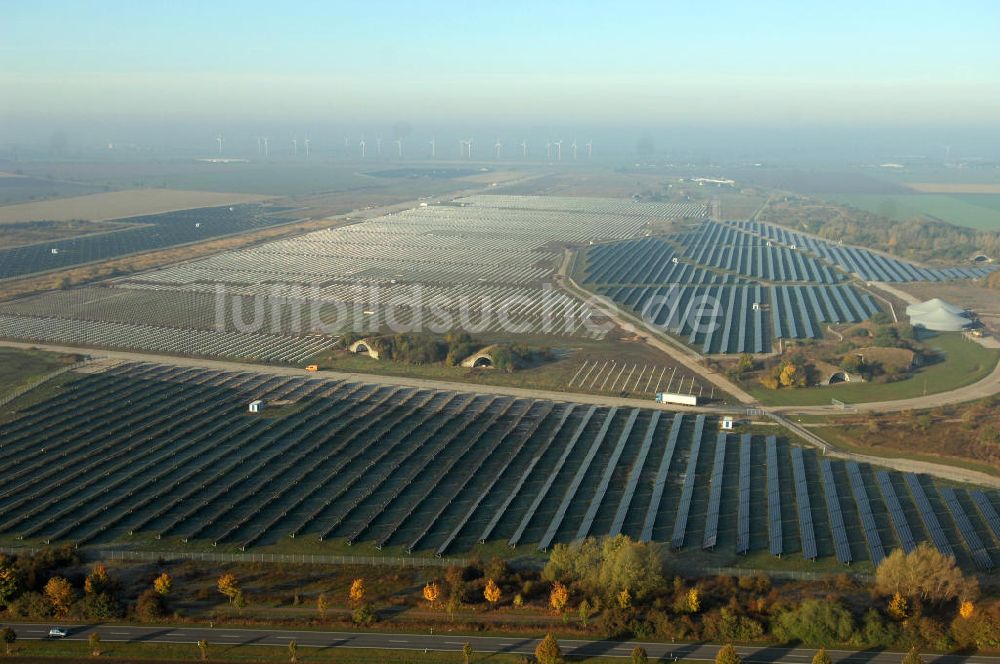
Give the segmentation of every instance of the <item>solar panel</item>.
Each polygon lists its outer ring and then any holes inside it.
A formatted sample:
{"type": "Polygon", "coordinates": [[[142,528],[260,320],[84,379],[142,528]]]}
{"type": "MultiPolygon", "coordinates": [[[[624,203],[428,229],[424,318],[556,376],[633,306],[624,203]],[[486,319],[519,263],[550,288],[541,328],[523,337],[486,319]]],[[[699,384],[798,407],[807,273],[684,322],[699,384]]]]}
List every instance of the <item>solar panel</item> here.
{"type": "Polygon", "coordinates": [[[888,471],[878,470],[875,475],[883,498],[887,506],[896,536],[905,553],[909,553],[915,549],[916,545],[914,538],[894,488],[888,471]]]}
{"type": "Polygon", "coordinates": [[[668,441],[663,453],[654,482],[651,498],[644,521],[642,532],[640,536],[640,541],[651,541],[656,518],[659,512],[660,504],[665,487],[667,476],[683,421],[683,413],[676,413],[668,437],[668,441]]]}
{"type": "Polygon", "coordinates": [[[703,539],[703,549],[713,549],[717,543],[718,527],[726,447],[727,435],[723,432],[718,432],[712,474],[710,482],[710,492],[705,531],[703,539]]]}
{"type": "Polygon", "coordinates": [[[680,500],[671,538],[671,546],[676,549],[682,548],[684,542],[695,482],[697,465],[701,444],[705,420],[705,415],[697,415],[690,454],[684,478],[680,500]]]}
{"type": "Polygon", "coordinates": [[[554,538],[580,486],[610,427],[612,421],[618,410],[617,407],[611,407],[598,433],[595,437],[587,453],[577,471],[570,485],[567,489],[559,506],[539,544],[539,550],[546,550],[554,538]]]}
{"type": "Polygon", "coordinates": [[[849,565],[852,561],[852,556],[847,535],[838,494],[832,470],[832,462],[828,459],[824,459],[821,464],[821,469],[828,514],[831,525],[835,554],[839,562],[849,565]]]}
{"type": "Polygon", "coordinates": [[[771,555],[780,556],[783,552],[781,509],[781,497],[777,455],[777,441],[774,435],[766,437],[766,460],[768,515],[768,524],[769,544],[771,555]]]}
{"type": "Polygon", "coordinates": [[[631,468],[625,489],[620,500],[609,534],[613,536],[621,532],[633,496],[648,455],[656,428],[663,411],[654,411],[647,427],[639,453],[631,468]]]}
{"type": "Polygon", "coordinates": [[[943,555],[955,555],[948,541],[917,475],[913,473],[905,473],[905,479],[916,504],[925,527],[934,545],[943,555]]]}
{"type": "Polygon", "coordinates": [[[810,560],[816,559],[818,554],[807,481],[805,472],[802,448],[794,447],[791,451],[794,482],[803,557],[810,560]]]}
{"type": "Polygon", "coordinates": [[[862,526],[868,546],[872,563],[877,567],[885,557],[885,552],[873,516],[870,503],[858,463],[853,461],[847,461],[846,467],[855,501],[861,518],[862,526]]]}
{"type": "Polygon", "coordinates": [[[627,419],[626,423],[609,460],[576,534],[575,539],[584,539],[589,533],[597,513],[606,494],[613,473],[616,468],[635,422],[640,412],[640,409],[632,409],[627,419]]]}
{"type": "Polygon", "coordinates": [[[508,543],[512,547],[516,546],[541,503],[547,495],[560,471],[573,451],[585,428],[596,411],[596,406],[591,406],[584,415],[556,464],[551,470],[543,486],[538,492],[508,543]]]}
{"type": "Polygon", "coordinates": [[[959,501],[955,490],[950,487],[941,487],[938,491],[969,550],[974,562],[978,568],[985,571],[993,568],[993,562],[982,541],[972,524],[967,514],[959,501]]]}
{"type": "Polygon", "coordinates": [[[981,490],[971,490],[970,494],[977,507],[982,514],[986,521],[995,538],[1000,539],[1000,516],[997,511],[990,502],[988,496],[981,490]]]}
{"type": "Polygon", "coordinates": [[[749,526],[750,494],[750,464],[751,438],[750,434],[745,434],[741,436],[740,451],[739,482],[739,498],[736,549],[737,553],[747,553],[750,547],[749,526]]]}

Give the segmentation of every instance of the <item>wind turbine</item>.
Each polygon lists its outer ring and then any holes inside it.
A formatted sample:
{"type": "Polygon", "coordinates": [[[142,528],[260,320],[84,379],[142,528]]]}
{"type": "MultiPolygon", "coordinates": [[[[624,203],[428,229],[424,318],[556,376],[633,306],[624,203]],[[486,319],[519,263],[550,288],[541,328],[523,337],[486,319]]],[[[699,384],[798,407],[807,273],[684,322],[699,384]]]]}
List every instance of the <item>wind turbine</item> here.
{"type": "Polygon", "coordinates": [[[361,158],[365,158],[366,154],[366,143],[364,137],[362,136],[359,143],[361,152],[361,158]]]}
{"type": "Polygon", "coordinates": [[[495,160],[499,160],[501,156],[502,145],[498,137],[497,138],[494,146],[495,154],[495,160]]]}
{"type": "Polygon", "coordinates": [[[527,145],[525,140],[521,140],[523,141],[519,144],[522,149],[522,159],[526,159],[527,155],[527,145]]]}
{"type": "Polygon", "coordinates": [[[304,141],[305,156],[308,160],[309,157],[310,145],[310,140],[306,134],[304,141]]]}
{"type": "Polygon", "coordinates": [[[466,145],[468,149],[468,157],[471,161],[472,157],[472,150],[473,138],[470,137],[466,142],[466,145]]]}
{"type": "Polygon", "coordinates": [[[218,150],[218,154],[222,156],[223,150],[223,137],[221,133],[217,136],[218,150]]]}
{"type": "Polygon", "coordinates": [[[258,136],[257,138],[258,150],[258,155],[259,157],[262,153],[262,137],[258,136]]]}
{"type": "Polygon", "coordinates": [[[551,141],[547,139],[546,144],[546,160],[550,160],[551,158],[551,145],[552,145],[551,141]]]}
{"type": "Polygon", "coordinates": [[[585,146],[587,150],[587,157],[589,160],[592,156],[592,139],[586,143],[585,146]]]}
{"type": "Polygon", "coordinates": [[[430,159],[434,159],[436,155],[436,146],[435,139],[436,138],[432,137],[429,142],[430,148],[430,159]]]}
{"type": "Polygon", "coordinates": [[[378,135],[376,139],[377,152],[377,156],[381,158],[382,150],[382,138],[378,135]]]}
{"type": "Polygon", "coordinates": [[[264,154],[265,158],[269,157],[269,140],[268,136],[263,138],[264,148],[264,154]]]}
{"type": "Polygon", "coordinates": [[[557,161],[561,161],[561,149],[563,141],[560,139],[559,141],[555,141],[554,144],[556,146],[557,150],[557,161]]]}
{"type": "Polygon", "coordinates": [[[402,159],[402,141],[399,137],[395,141],[397,147],[398,157],[398,158],[402,159]]]}
{"type": "Polygon", "coordinates": [[[572,156],[573,160],[577,160],[577,152],[578,148],[577,143],[575,137],[571,145],[572,151],[572,156]]]}
{"type": "Polygon", "coordinates": [[[297,138],[298,137],[293,137],[292,141],[293,147],[293,155],[297,156],[298,143],[297,138]]]}

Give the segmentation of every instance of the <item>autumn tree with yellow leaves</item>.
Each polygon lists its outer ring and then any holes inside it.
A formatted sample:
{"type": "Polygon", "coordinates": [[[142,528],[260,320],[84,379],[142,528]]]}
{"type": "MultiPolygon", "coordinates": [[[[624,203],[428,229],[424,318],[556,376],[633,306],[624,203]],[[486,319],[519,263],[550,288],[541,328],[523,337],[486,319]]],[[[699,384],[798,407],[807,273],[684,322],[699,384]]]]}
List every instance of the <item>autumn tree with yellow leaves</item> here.
{"type": "Polygon", "coordinates": [[[359,604],[364,601],[366,594],[366,588],[363,578],[355,578],[352,583],[349,590],[348,597],[352,603],[359,604]]]}
{"type": "Polygon", "coordinates": [[[162,596],[167,596],[172,591],[173,585],[172,578],[168,572],[163,572],[154,580],[153,585],[155,592],[162,596]]]}
{"type": "Polygon", "coordinates": [[[493,579],[489,579],[484,589],[483,596],[491,605],[495,606],[499,601],[501,599],[502,593],[500,588],[493,579]]]}
{"type": "Polygon", "coordinates": [[[435,606],[440,597],[441,591],[439,584],[436,582],[428,582],[423,589],[423,597],[432,607],[435,606]]]}
{"type": "Polygon", "coordinates": [[[229,599],[230,604],[233,604],[235,600],[241,593],[241,589],[237,578],[232,573],[225,573],[218,578],[217,585],[218,590],[229,599]]]}
{"type": "Polygon", "coordinates": [[[567,586],[557,581],[553,583],[549,598],[550,607],[558,614],[562,614],[569,601],[569,592],[567,586]]]}
{"type": "Polygon", "coordinates": [[[972,601],[966,599],[961,602],[959,608],[959,614],[963,619],[967,619],[971,618],[974,612],[974,605],[972,601]]]}
{"type": "Polygon", "coordinates": [[[52,606],[53,610],[57,616],[64,616],[69,610],[75,598],[75,593],[69,581],[62,577],[54,576],[46,583],[44,589],[44,594],[52,606]]]}
{"type": "Polygon", "coordinates": [[[888,606],[888,613],[894,618],[898,620],[903,620],[907,617],[908,611],[908,604],[905,597],[898,591],[896,591],[890,600],[888,606]]]}

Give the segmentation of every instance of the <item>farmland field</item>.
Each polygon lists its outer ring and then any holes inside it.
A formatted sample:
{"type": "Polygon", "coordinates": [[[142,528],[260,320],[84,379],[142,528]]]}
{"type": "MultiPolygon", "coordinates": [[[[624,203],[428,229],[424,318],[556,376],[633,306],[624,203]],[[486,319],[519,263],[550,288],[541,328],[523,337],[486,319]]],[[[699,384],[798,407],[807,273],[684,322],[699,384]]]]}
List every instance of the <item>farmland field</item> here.
{"type": "Polygon", "coordinates": [[[541,548],[584,536],[619,533],[669,543],[684,560],[706,566],[731,564],[742,556],[782,556],[792,564],[810,558],[826,569],[853,562],[864,569],[891,549],[927,539],[955,554],[962,565],[987,569],[997,561],[997,541],[981,511],[1000,507],[1000,496],[970,487],[954,489],[925,478],[824,458],[779,438],[721,434],[716,418],[645,409],[595,407],[572,403],[263,374],[223,372],[148,364],[124,364],[82,374],[47,399],[29,403],[0,426],[0,537],[30,542],[127,543],[189,548],[339,551],[351,543],[355,552],[457,553],[501,545],[541,548]],[[268,405],[260,415],[245,412],[252,399],[264,399],[268,405]]]}
{"type": "Polygon", "coordinates": [[[0,206],[71,196],[78,196],[100,192],[101,188],[99,185],[60,181],[44,177],[27,177],[9,173],[0,172],[0,206]]]}
{"type": "Polygon", "coordinates": [[[826,199],[901,221],[923,216],[934,218],[957,225],[982,230],[1000,230],[1000,194],[990,193],[913,193],[888,195],[880,194],[835,194],[823,195],[826,199]]]}
{"type": "Polygon", "coordinates": [[[39,202],[0,206],[0,223],[35,221],[104,220],[201,208],[259,202],[268,198],[267,196],[208,192],[159,189],[140,189],[127,191],[103,193],[39,202]]]}

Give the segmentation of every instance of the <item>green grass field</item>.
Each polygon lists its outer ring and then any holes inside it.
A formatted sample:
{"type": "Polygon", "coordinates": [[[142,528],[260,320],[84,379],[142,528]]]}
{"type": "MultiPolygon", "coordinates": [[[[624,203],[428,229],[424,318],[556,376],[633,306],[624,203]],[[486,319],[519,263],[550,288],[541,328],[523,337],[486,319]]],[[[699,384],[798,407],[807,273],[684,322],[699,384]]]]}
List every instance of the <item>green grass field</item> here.
{"type": "Polygon", "coordinates": [[[56,370],[63,366],[73,363],[77,360],[70,356],[36,350],[24,350],[12,348],[0,347],[0,397],[15,390],[34,379],[56,370]]]}
{"type": "Polygon", "coordinates": [[[770,390],[757,384],[747,386],[748,391],[766,405],[824,405],[834,398],[850,403],[896,400],[949,391],[980,380],[991,372],[1000,358],[1000,351],[986,348],[966,340],[959,333],[947,333],[928,340],[926,345],[944,352],[946,356],[945,361],[925,367],[916,372],[908,379],[892,383],[841,384],[834,386],[792,390],[770,390]]]}
{"type": "Polygon", "coordinates": [[[1000,230],[1000,194],[826,194],[822,197],[832,201],[902,221],[921,216],[931,216],[952,224],[982,230],[1000,230]]]}

